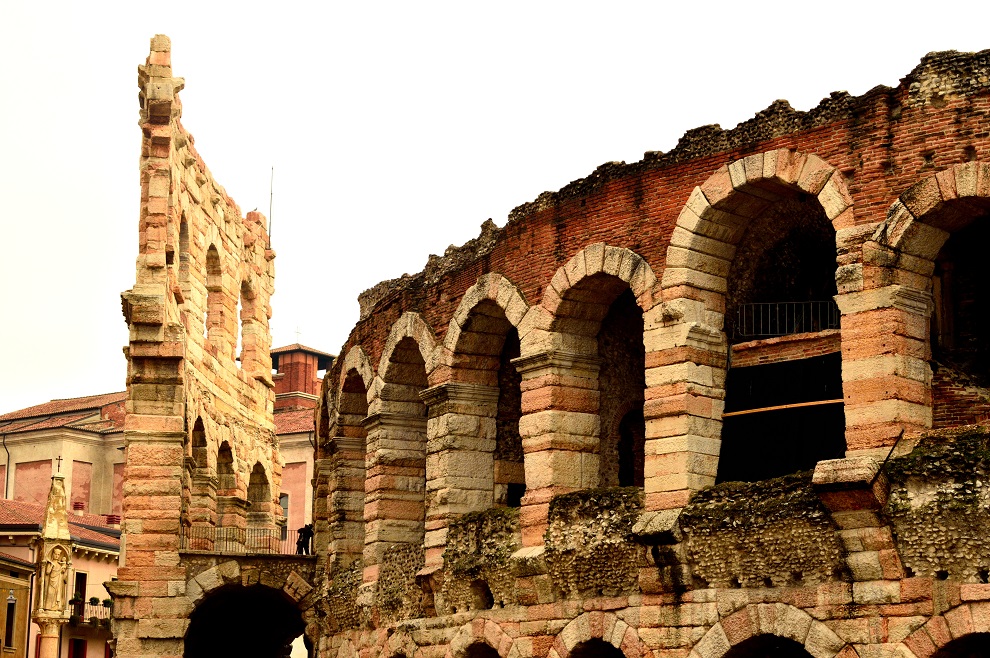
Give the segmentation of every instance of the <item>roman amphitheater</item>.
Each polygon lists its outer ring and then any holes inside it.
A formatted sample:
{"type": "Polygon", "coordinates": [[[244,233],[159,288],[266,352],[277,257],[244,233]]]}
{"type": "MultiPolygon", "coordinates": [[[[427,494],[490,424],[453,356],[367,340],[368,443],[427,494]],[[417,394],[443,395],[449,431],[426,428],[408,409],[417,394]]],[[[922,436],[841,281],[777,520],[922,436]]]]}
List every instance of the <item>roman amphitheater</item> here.
{"type": "Polygon", "coordinates": [[[951,657],[990,656],[990,289],[982,283],[990,226],[990,52],[929,54],[895,88],[877,87],[858,98],[836,91],[807,113],[779,101],[729,131],[710,125],[687,131],[671,152],[648,152],[639,163],[606,163],[584,178],[515,208],[503,228],[486,221],[476,239],[430,259],[421,273],[383,282],[360,296],[361,316],[325,377],[316,415],[315,555],[278,555],[270,543],[280,529],[280,454],[273,428],[269,321],[275,257],[260,213],[242,213],[209,171],[180,122],[182,79],[172,75],[169,39],[157,35],[139,75],[142,132],[140,236],[135,285],[121,296],[129,329],[122,569],[112,586],[116,656],[278,656],[300,632],[318,658],[533,658],[951,657]]]}

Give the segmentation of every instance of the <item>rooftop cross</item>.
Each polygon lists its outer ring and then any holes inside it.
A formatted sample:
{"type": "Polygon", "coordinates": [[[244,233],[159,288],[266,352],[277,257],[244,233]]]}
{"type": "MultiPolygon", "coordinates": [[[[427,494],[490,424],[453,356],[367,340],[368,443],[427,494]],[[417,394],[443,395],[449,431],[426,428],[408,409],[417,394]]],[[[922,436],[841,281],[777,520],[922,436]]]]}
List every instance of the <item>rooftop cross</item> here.
{"type": "Polygon", "coordinates": [[[56,459],[57,465],[57,472],[60,472],[60,467],[62,459],[63,458],[59,455],[56,459]]]}

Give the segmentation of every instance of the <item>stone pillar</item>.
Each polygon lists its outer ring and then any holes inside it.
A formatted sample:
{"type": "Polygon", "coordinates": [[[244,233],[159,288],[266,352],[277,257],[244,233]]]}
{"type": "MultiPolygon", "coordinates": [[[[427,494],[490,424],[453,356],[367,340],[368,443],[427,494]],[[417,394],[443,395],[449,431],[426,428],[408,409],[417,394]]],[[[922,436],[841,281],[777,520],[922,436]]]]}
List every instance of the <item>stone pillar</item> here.
{"type": "Polygon", "coordinates": [[[644,489],[646,510],[678,509],[686,504],[692,492],[715,483],[721,442],[721,417],[724,407],[727,343],[720,326],[722,314],[716,314],[719,325],[707,324],[713,314],[703,301],[688,299],[679,299],[672,303],[659,305],[645,314],[646,386],[644,413],[646,424],[644,489]]]}
{"type": "Polygon", "coordinates": [[[523,356],[512,361],[522,377],[522,415],[519,424],[524,454],[527,491],[523,497],[520,518],[523,546],[541,546],[548,522],[549,502],[554,495],[597,486],[599,478],[599,439],[600,431],[598,378],[600,359],[595,355],[550,350],[523,356]]]}
{"type": "MultiPolygon", "coordinates": [[[[365,476],[366,446],[364,436],[352,437],[337,436],[331,440],[332,457],[326,460],[327,466],[321,466],[321,477],[326,478],[325,493],[316,492],[324,498],[321,502],[327,509],[327,544],[324,548],[337,564],[344,565],[361,558],[364,547],[365,476]]],[[[321,554],[317,545],[317,555],[321,554]]]]}
{"type": "Polygon", "coordinates": [[[847,454],[870,454],[883,458],[902,435],[920,432],[932,426],[932,412],[929,331],[931,296],[927,290],[896,284],[835,296],[841,315],[843,393],[845,402],[847,454]]]}
{"type": "Polygon", "coordinates": [[[59,629],[68,619],[67,596],[69,572],[71,568],[72,547],[67,518],[64,474],[56,474],[52,480],[42,526],[35,582],[36,586],[34,594],[35,607],[32,613],[32,619],[42,630],[38,658],[57,658],[59,651],[59,629]]]}
{"type": "Polygon", "coordinates": [[[496,438],[496,420],[499,391],[495,386],[451,382],[424,390],[420,396],[430,409],[427,430],[427,501],[425,535],[425,561],[427,568],[441,565],[449,521],[466,513],[488,509],[494,504],[494,454],[496,438]]]}
{"type": "Polygon", "coordinates": [[[365,421],[368,443],[364,517],[365,522],[364,567],[363,582],[368,583],[377,581],[382,558],[387,548],[396,544],[409,544],[422,545],[424,534],[425,502],[425,451],[427,419],[420,415],[392,412],[378,412],[368,416],[365,421]]]}

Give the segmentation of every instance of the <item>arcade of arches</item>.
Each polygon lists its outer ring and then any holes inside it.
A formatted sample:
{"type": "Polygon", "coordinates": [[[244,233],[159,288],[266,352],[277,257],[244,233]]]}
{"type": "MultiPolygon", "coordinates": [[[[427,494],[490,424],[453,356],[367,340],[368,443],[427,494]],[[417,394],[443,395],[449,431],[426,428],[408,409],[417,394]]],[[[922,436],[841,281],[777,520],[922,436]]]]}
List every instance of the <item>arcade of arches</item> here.
{"type": "Polygon", "coordinates": [[[486,222],[478,239],[430,260],[423,273],[381,283],[360,296],[361,317],[326,375],[315,418],[314,557],[259,555],[257,543],[221,564],[216,546],[179,544],[179,533],[279,530],[280,456],[271,432],[270,356],[266,348],[272,253],[261,217],[250,213],[231,232],[198,190],[211,184],[178,120],[180,79],[162,75],[169,48],[159,40],[141,77],[146,144],[142,225],[138,284],[124,295],[130,333],[126,563],[114,588],[117,649],[120,656],[199,654],[220,651],[216,628],[245,621],[266,630],[236,651],[276,655],[301,628],[319,658],[686,658],[983,655],[990,626],[990,524],[987,517],[990,398],[984,348],[980,248],[990,207],[990,54],[931,54],[898,85],[856,98],[837,93],[806,114],[779,102],[737,128],[692,130],[670,154],[651,153],[638,164],[607,163],[587,178],[516,209],[502,228],[486,222]],[[190,579],[191,565],[206,558],[218,564],[190,579]],[[181,186],[157,180],[157,172],[175,169],[181,186]]]}

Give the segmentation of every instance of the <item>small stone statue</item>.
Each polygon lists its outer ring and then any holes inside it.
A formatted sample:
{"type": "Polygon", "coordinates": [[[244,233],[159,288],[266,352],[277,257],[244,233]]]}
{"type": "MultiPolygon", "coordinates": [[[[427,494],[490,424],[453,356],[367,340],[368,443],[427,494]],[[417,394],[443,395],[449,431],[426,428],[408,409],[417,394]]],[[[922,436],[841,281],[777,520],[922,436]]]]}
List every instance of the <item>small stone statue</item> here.
{"type": "Polygon", "coordinates": [[[65,550],[60,546],[55,546],[50,553],[44,568],[45,577],[44,598],[44,608],[48,610],[56,610],[61,611],[63,607],[63,596],[68,574],[68,560],[65,550]]]}

